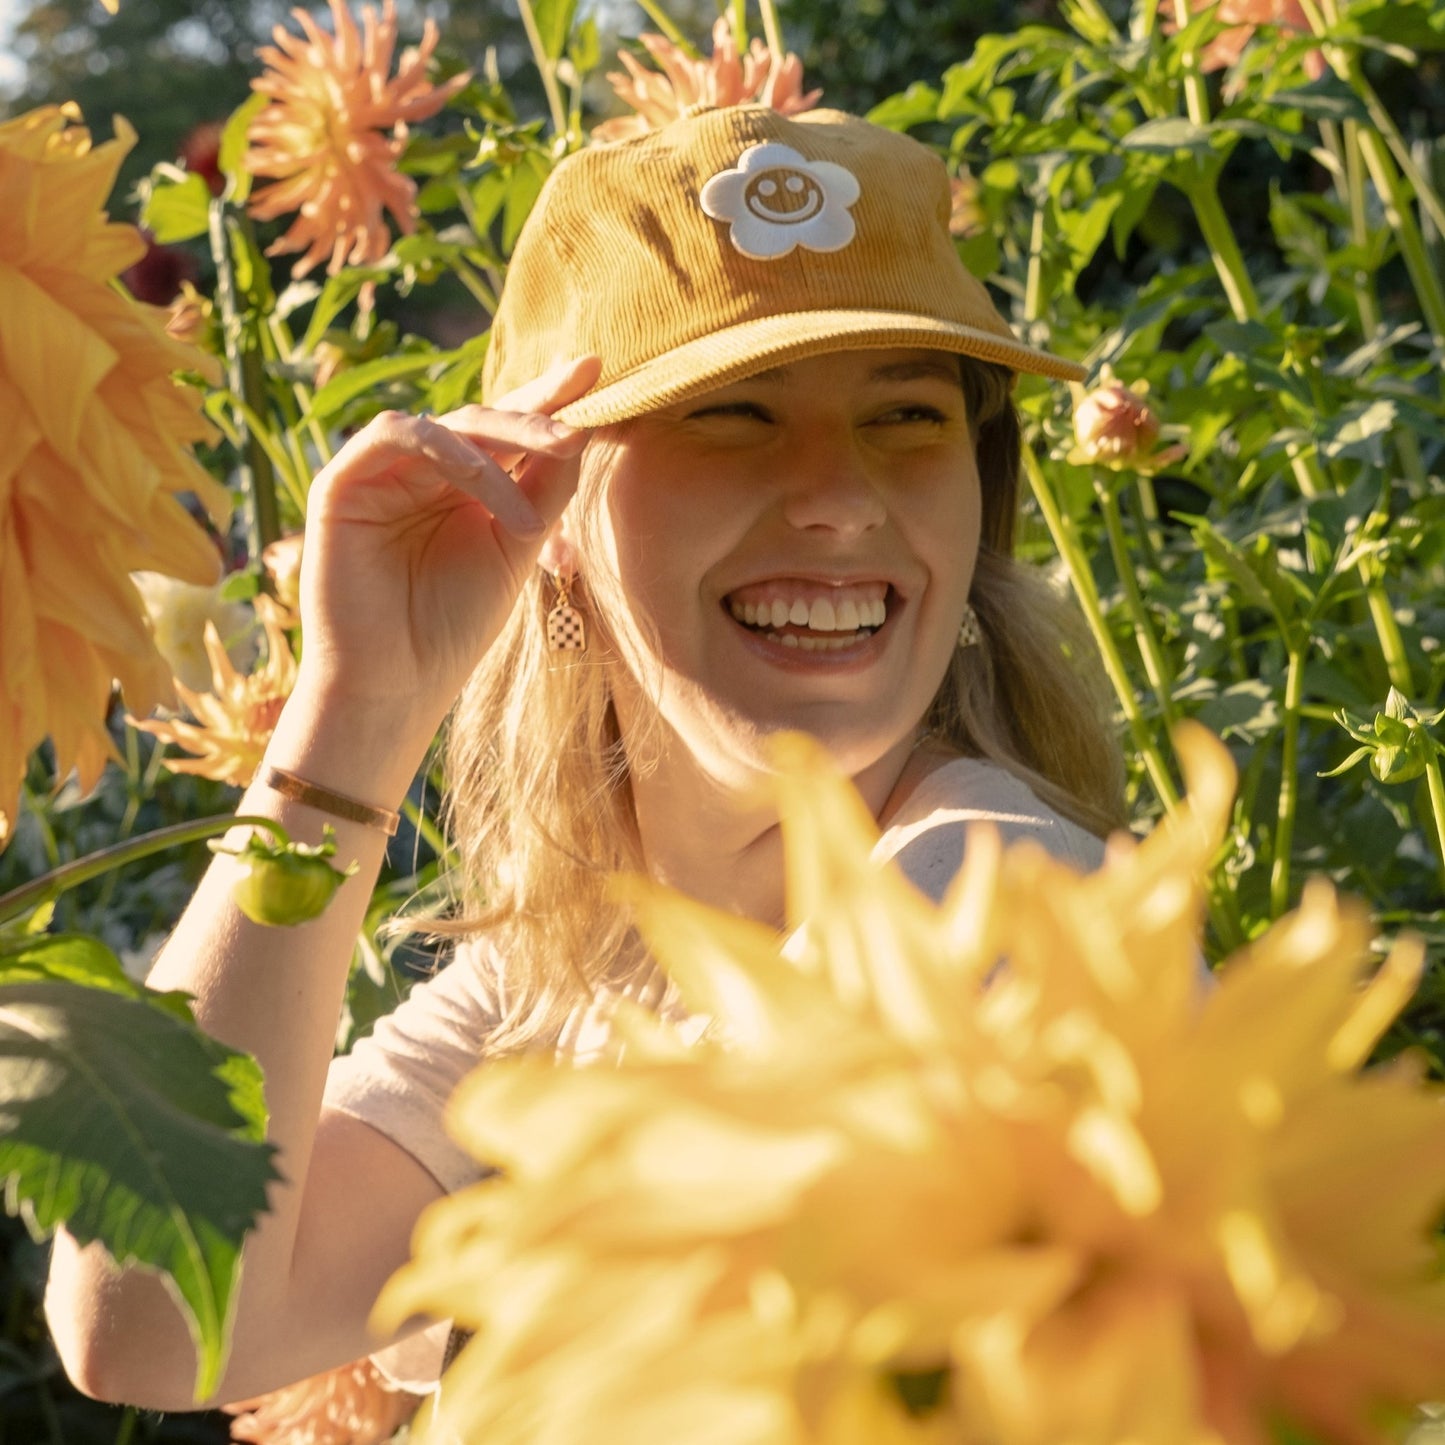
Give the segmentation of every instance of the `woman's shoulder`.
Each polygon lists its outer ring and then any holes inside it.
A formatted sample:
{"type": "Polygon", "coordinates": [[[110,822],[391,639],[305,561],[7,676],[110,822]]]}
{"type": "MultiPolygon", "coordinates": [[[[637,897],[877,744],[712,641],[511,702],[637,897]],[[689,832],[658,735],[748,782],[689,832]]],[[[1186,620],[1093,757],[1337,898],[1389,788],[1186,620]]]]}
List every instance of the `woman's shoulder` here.
{"type": "Polygon", "coordinates": [[[914,884],[930,896],[939,900],[962,865],[969,828],[985,822],[997,830],[1006,844],[1032,838],[1060,860],[1089,871],[1103,862],[1104,842],[1041,801],[1024,780],[985,759],[955,756],[935,758],[913,781],[907,793],[889,815],[873,856],[880,860],[894,860],[914,884]]]}

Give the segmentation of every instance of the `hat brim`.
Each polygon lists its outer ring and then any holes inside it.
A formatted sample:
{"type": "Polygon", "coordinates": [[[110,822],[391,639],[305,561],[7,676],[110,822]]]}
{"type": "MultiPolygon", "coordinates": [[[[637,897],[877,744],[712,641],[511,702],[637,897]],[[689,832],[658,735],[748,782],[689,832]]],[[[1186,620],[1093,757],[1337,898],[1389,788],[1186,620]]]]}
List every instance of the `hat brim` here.
{"type": "Polygon", "coordinates": [[[1066,381],[1082,381],[1088,372],[1083,366],[988,331],[936,318],[901,312],[838,310],[771,315],[743,322],[692,340],[597,388],[555,412],[556,418],[571,426],[596,427],[623,421],[685,400],[791,360],[836,351],[899,347],[914,347],[951,352],[1015,370],[1066,381]]]}

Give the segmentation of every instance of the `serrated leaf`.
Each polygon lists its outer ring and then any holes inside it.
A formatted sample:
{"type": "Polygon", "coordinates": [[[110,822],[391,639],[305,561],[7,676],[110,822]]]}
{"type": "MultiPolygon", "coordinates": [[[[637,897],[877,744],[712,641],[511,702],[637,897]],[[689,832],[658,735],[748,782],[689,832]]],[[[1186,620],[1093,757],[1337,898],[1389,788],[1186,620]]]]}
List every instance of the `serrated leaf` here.
{"type": "Polygon", "coordinates": [[[157,244],[167,245],[187,241],[206,234],[209,226],[210,190],[203,178],[195,173],[183,173],[179,180],[158,180],[152,184],[141,210],[140,223],[150,231],[157,244]]]}
{"type": "Polygon", "coordinates": [[[118,1262],[161,1270],[182,1304],[198,1349],[197,1399],[213,1391],[223,1366],[243,1239],[266,1206],[266,1186],[276,1175],[266,1143],[260,1072],[254,1061],[211,1040],[175,1013],[173,996],[161,1001],[132,983],[73,982],[59,975],[109,973],[94,951],[70,941],[37,940],[28,959],[9,957],[13,982],[0,981],[0,1170],[8,1209],[23,1214],[33,1233],[44,1236],[63,1223],[79,1242],[99,1241],[118,1262]],[[37,976],[24,981],[17,977],[25,964],[37,976]]]}

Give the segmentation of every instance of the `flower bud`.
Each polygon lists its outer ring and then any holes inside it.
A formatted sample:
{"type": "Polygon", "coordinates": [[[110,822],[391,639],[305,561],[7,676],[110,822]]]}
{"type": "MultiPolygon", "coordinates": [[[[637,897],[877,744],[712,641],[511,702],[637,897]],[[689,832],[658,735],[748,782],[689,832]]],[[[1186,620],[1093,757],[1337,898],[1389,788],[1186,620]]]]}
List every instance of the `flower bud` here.
{"type": "Polygon", "coordinates": [[[326,909],[340,884],[358,870],[355,861],[344,870],[338,870],[328,861],[336,851],[334,829],[325,827],[321,844],[312,846],[293,842],[280,843],[254,832],[243,847],[236,851],[212,845],[213,851],[238,858],[242,874],[232,886],[233,901],[249,920],[267,926],[294,926],[316,918],[326,909]]]}
{"type": "Polygon", "coordinates": [[[1105,366],[1098,386],[1087,393],[1079,386],[1073,388],[1075,400],[1073,422],[1076,443],[1066,458],[1070,463],[1150,472],[1181,458],[1188,448],[1180,445],[1156,451],[1161,429],[1158,417],[1146,401],[1149,383],[1140,380],[1127,387],[1105,366]]]}

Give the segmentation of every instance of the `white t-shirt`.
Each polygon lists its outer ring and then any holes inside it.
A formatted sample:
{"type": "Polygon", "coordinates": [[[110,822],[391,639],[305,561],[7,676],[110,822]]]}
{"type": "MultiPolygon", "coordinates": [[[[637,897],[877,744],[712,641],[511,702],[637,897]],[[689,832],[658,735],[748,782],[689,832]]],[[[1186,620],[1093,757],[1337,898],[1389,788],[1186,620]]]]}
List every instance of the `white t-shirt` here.
{"type": "MultiPolygon", "coordinates": [[[[480,1178],[483,1168],[449,1138],[442,1123],[445,1104],[462,1077],[486,1056],[488,1040],[499,1024],[498,970],[483,940],[461,945],[450,963],[421,985],[346,1056],[333,1061],[323,1103],[365,1121],[414,1156],[448,1192],[480,1178]]],[[[1100,865],[1103,843],[1042,804],[1024,783],[990,763],[956,758],[926,775],[906,799],[881,836],[874,857],[893,860],[924,894],[940,900],[962,863],[968,825],[984,820],[996,826],[1006,843],[1032,837],[1053,854],[1087,872],[1100,865]]],[[[607,1016],[615,994],[577,1007],[551,1043],[558,1053],[583,1062],[599,1053],[607,1039],[607,1016]]],[[[654,970],[621,991],[673,1018],[680,1010],[659,970],[654,970]]]]}

